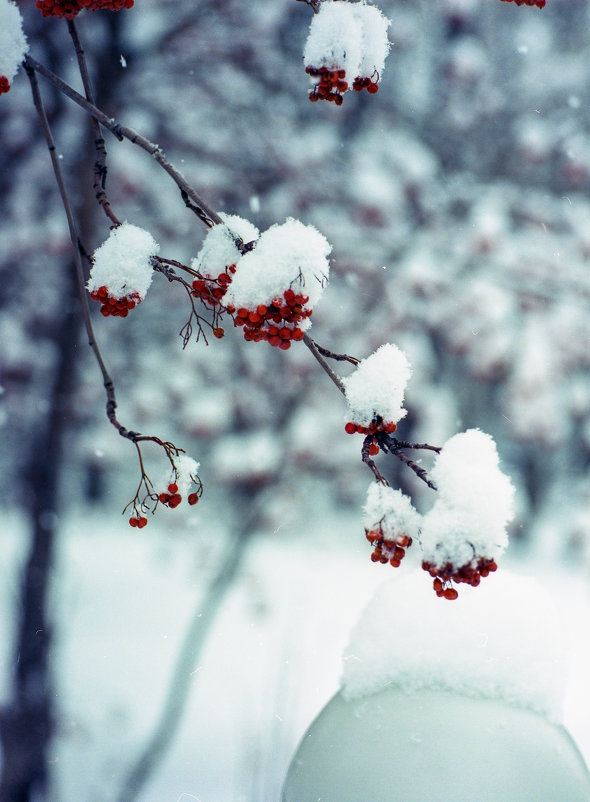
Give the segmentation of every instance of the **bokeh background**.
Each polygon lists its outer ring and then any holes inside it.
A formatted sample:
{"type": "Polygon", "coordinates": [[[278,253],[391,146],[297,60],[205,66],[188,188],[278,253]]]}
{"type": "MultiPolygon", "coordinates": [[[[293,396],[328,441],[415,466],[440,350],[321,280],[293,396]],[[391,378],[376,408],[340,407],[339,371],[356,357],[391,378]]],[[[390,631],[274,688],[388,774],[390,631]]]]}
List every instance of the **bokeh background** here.
{"type": "MultiPolygon", "coordinates": [[[[370,563],[360,512],[371,476],[360,460],[360,442],[344,433],[345,409],[341,397],[303,345],[284,352],[244,340],[232,329],[221,342],[183,344],[178,334],[189,314],[185,293],[157,276],[146,301],[125,320],[96,318],[97,337],[116,384],[121,420],[130,428],[172,440],[200,462],[205,494],[196,509],[161,510],[140,533],[120,515],[139,482],[136,452],[106,422],[100,374],[85,341],[73,282],[70,240],[24,73],[0,103],[0,493],[0,697],[8,710],[13,700],[24,570],[33,547],[42,550],[51,576],[46,640],[49,662],[37,690],[55,728],[47,754],[53,800],[238,801],[277,799],[289,759],[304,729],[338,685],[341,652],[356,617],[387,571],[370,563]]],[[[502,465],[517,487],[517,511],[507,563],[551,587],[574,639],[568,722],[587,758],[590,753],[584,674],[590,664],[586,639],[590,550],[590,8],[584,0],[548,0],[543,11],[494,0],[382,0],[392,45],[378,95],[347,93],[342,107],[310,102],[301,54],[313,10],[301,1],[138,0],[131,11],[81,13],[78,24],[102,109],[158,144],[214,209],[247,217],[261,229],[292,216],[314,225],[332,242],[331,283],[313,317],[312,335],[324,346],[363,358],[385,341],[402,346],[414,365],[400,437],[440,445],[455,432],[476,426],[496,437],[502,465]]],[[[107,134],[109,199],[119,217],[151,231],[165,256],[187,263],[197,254],[207,229],[184,206],[175,185],[144,152],[107,134]]],[[[108,222],[92,197],[92,131],[83,113],[44,83],[43,93],[86,249],[93,250],[108,236],[108,222]]],[[[80,89],[74,54],[63,20],[46,20],[25,0],[22,9],[33,55],[80,89]]],[[[384,474],[426,510],[432,493],[399,463],[379,458],[384,474]]],[[[146,449],[150,472],[159,475],[162,454],[146,449]]]]}

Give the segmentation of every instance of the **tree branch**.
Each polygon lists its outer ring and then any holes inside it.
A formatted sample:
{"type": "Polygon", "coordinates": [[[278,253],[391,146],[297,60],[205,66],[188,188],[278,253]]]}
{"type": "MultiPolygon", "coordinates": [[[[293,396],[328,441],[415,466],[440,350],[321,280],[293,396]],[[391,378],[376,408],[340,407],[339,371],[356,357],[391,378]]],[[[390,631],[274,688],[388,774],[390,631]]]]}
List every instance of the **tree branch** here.
{"type": "MultiPolygon", "coordinates": [[[[108,116],[76,91],[58,76],[31,56],[27,55],[24,60],[25,69],[36,71],[49,81],[61,92],[81,107],[121,141],[126,139],[144,150],[152,156],[177,185],[183,198],[186,196],[191,202],[190,207],[207,226],[224,223],[222,218],[213,210],[204,201],[186,181],[182,175],[167,158],[159,146],[144,137],[134,130],[120,124],[108,116]]],[[[236,246],[243,248],[244,244],[240,238],[236,238],[236,246]]]]}

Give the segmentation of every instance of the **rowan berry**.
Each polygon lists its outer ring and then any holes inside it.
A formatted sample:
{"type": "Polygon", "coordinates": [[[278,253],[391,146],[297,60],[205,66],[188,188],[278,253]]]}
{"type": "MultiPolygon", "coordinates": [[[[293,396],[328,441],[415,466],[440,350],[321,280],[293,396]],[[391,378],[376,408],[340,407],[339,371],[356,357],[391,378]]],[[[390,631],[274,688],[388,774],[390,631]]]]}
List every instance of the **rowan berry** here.
{"type": "Polygon", "coordinates": [[[10,90],[10,83],[7,77],[5,76],[0,76],[0,95],[6,93],[10,90]]]}
{"type": "Polygon", "coordinates": [[[190,505],[194,505],[198,503],[199,498],[197,493],[194,492],[189,494],[187,499],[189,504],[190,505]]]}

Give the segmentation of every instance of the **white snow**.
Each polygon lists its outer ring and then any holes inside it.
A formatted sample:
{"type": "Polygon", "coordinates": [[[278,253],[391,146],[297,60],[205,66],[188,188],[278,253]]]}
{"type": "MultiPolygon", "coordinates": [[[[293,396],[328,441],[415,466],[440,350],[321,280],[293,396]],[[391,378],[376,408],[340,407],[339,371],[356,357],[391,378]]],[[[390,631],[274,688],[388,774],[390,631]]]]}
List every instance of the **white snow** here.
{"type": "Polygon", "coordinates": [[[342,0],[335,1],[325,0],[320,5],[319,13],[313,16],[304,50],[304,62],[306,66],[317,68],[325,67],[330,70],[344,69],[349,80],[357,76],[362,56],[362,31],[355,13],[355,5],[342,0]]]}
{"type": "Polygon", "coordinates": [[[194,481],[197,477],[199,465],[193,458],[185,454],[180,454],[174,458],[176,469],[176,473],[173,469],[165,474],[157,486],[156,489],[158,493],[166,492],[168,487],[171,483],[175,483],[178,488],[178,493],[184,500],[188,496],[194,481]]]}
{"type": "Polygon", "coordinates": [[[384,585],[366,607],[354,629],[344,656],[342,690],[346,697],[352,698],[374,693],[388,685],[395,685],[409,692],[422,688],[451,689],[465,695],[502,699],[511,704],[537,711],[554,720],[561,720],[567,678],[566,643],[562,624],[546,591],[532,579],[503,571],[477,588],[468,588],[451,604],[441,604],[420,574],[412,573],[404,577],[395,576],[384,585]]]}
{"type": "Polygon", "coordinates": [[[150,233],[134,225],[126,222],[111,231],[109,238],[95,251],[87,289],[91,292],[105,285],[111,296],[117,298],[136,294],[143,300],[152,280],[153,272],[151,258],[158,253],[160,248],[150,233]]]}
{"type": "Polygon", "coordinates": [[[203,275],[216,277],[229,266],[237,263],[241,256],[240,252],[235,243],[235,237],[240,237],[245,244],[259,239],[259,231],[249,220],[235,215],[228,215],[221,212],[220,217],[224,220],[223,224],[213,226],[208,232],[203,243],[202,247],[197,256],[192,262],[191,267],[203,275]]]}
{"type": "Polygon", "coordinates": [[[237,269],[223,302],[250,309],[260,304],[270,305],[273,299],[282,295],[289,288],[308,297],[307,308],[312,308],[318,301],[328,280],[329,272],[328,256],[332,248],[324,236],[311,225],[307,225],[290,217],[285,223],[273,225],[261,235],[254,250],[241,257],[237,264],[237,269]]]}
{"type": "Polygon", "coordinates": [[[377,7],[362,2],[353,4],[354,13],[361,30],[362,42],[362,56],[357,75],[361,77],[367,77],[376,80],[382,76],[386,57],[388,53],[389,47],[387,32],[390,22],[377,7]]]}
{"type": "Polygon", "coordinates": [[[387,343],[383,345],[369,357],[361,361],[354,373],[343,379],[350,418],[354,422],[363,426],[368,426],[376,415],[381,416],[385,422],[392,422],[396,423],[407,414],[402,407],[406,385],[411,375],[411,368],[406,356],[396,345],[387,343]]]}
{"type": "Polygon", "coordinates": [[[22,29],[22,17],[16,4],[7,0],[0,0],[0,77],[4,76],[11,82],[17,72],[18,68],[29,48],[27,41],[22,29]]]}
{"type": "Polygon", "coordinates": [[[496,559],[505,549],[508,542],[506,527],[513,515],[514,488],[509,478],[501,472],[495,443],[492,437],[476,429],[472,429],[448,439],[437,458],[429,476],[438,487],[438,496],[431,510],[423,517],[420,538],[425,560],[440,567],[449,562],[456,568],[477,562],[477,558],[496,559]]]}
{"type": "Polygon", "coordinates": [[[374,481],[368,488],[363,521],[364,528],[371,530],[380,527],[385,539],[392,539],[401,534],[405,534],[413,539],[417,537],[421,516],[414,508],[409,497],[398,490],[374,481]]]}

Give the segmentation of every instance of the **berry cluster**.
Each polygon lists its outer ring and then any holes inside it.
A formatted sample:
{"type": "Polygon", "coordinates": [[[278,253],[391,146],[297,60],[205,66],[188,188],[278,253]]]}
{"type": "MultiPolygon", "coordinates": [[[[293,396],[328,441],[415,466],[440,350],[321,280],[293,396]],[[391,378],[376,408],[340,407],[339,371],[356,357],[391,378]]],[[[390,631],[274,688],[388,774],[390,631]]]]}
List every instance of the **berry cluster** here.
{"type": "Polygon", "coordinates": [[[117,298],[110,295],[106,286],[102,286],[90,293],[91,299],[101,302],[101,307],[100,311],[103,316],[113,316],[126,317],[129,311],[133,309],[142,300],[137,293],[132,293],[128,296],[117,298]]]}
{"type": "MultiPolygon", "coordinates": [[[[167,488],[167,492],[158,494],[158,501],[172,509],[174,509],[182,502],[182,497],[179,493],[179,489],[177,483],[170,483],[167,488]]],[[[199,497],[198,492],[191,492],[187,498],[189,505],[194,505],[198,503],[199,497]]]]}
{"type": "Polygon", "coordinates": [[[380,525],[378,528],[366,529],[366,538],[373,547],[373,551],[371,554],[371,560],[383,564],[389,563],[394,567],[399,567],[405,555],[405,549],[412,545],[412,538],[403,533],[393,538],[385,538],[380,525]]]}
{"type": "Polygon", "coordinates": [[[272,346],[287,350],[291,347],[291,341],[301,341],[303,337],[303,330],[296,325],[312,315],[312,310],[305,307],[309,300],[308,296],[298,293],[298,295],[290,288],[284,291],[283,296],[274,298],[270,304],[260,304],[254,309],[228,307],[228,311],[235,314],[234,321],[236,325],[243,327],[245,341],[266,341],[272,346]]]}
{"type": "Polygon", "coordinates": [[[36,7],[41,10],[43,17],[49,17],[53,16],[68,19],[72,19],[84,8],[92,11],[102,9],[117,11],[130,8],[134,6],[134,0],[37,0],[36,7]]]}
{"type": "Polygon", "coordinates": [[[357,433],[372,437],[369,448],[369,455],[374,456],[379,453],[379,446],[376,435],[381,433],[386,434],[392,434],[397,430],[397,426],[393,421],[385,422],[381,416],[377,415],[371,422],[368,427],[350,421],[345,424],[345,431],[349,434],[353,434],[357,433]]]}
{"type": "Polygon", "coordinates": [[[546,4],[546,0],[502,0],[505,2],[515,2],[517,6],[525,5],[532,6],[536,6],[539,8],[543,8],[546,4]]]}
{"type": "Polygon", "coordinates": [[[310,101],[315,102],[319,100],[326,100],[340,106],[343,102],[342,93],[348,91],[349,85],[346,79],[346,71],[343,69],[329,69],[326,67],[316,68],[308,66],[305,71],[311,77],[318,80],[309,95],[310,101]]]}
{"type": "Polygon", "coordinates": [[[192,285],[194,292],[193,294],[206,304],[212,307],[219,306],[223,298],[232,279],[231,277],[236,271],[236,264],[231,264],[215,278],[211,276],[207,276],[193,281],[192,285]]]}
{"type": "Polygon", "coordinates": [[[146,517],[142,516],[141,517],[138,513],[129,519],[129,523],[131,527],[136,527],[140,529],[147,525],[148,521],[146,517]]]}
{"type": "Polygon", "coordinates": [[[0,76],[0,95],[6,93],[10,90],[10,83],[7,77],[5,76],[0,76]]]}
{"type": "Polygon", "coordinates": [[[450,585],[451,582],[468,584],[474,587],[478,586],[482,579],[498,569],[495,560],[481,557],[475,566],[470,563],[459,568],[455,568],[451,563],[447,563],[441,567],[437,566],[430,562],[423,561],[422,568],[427,571],[433,579],[433,587],[437,596],[452,600],[458,598],[458,591],[450,585]]]}
{"type": "Polygon", "coordinates": [[[369,94],[374,94],[378,92],[378,77],[375,81],[368,77],[357,77],[353,82],[352,89],[358,92],[366,89],[369,94]]]}

